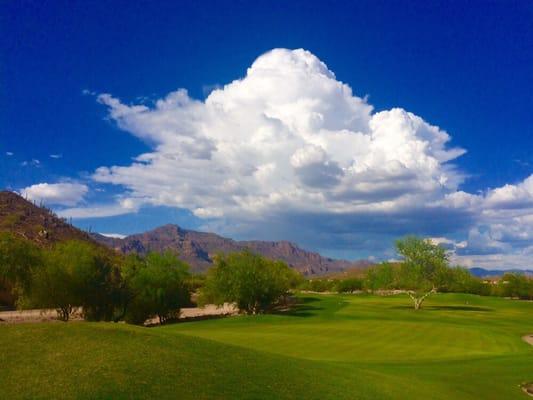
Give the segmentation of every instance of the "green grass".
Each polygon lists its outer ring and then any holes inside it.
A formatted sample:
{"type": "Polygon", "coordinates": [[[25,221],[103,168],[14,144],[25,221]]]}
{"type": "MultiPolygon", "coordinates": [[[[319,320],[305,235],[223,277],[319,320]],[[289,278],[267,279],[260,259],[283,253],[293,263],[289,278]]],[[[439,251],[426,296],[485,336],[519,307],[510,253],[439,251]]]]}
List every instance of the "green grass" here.
{"type": "Polygon", "coordinates": [[[307,295],[301,297],[302,304],[289,314],[249,316],[177,324],[148,329],[117,324],[68,323],[32,324],[0,327],[0,398],[88,398],[270,399],[528,399],[519,388],[520,383],[533,380],[533,347],[521,341],[521,336],[533,332],[533,303],[464,295],[449,294],[433,296],[420,311],[411,310],[406,296],[381,297],[356,295],[332,296],[307,295]]]}

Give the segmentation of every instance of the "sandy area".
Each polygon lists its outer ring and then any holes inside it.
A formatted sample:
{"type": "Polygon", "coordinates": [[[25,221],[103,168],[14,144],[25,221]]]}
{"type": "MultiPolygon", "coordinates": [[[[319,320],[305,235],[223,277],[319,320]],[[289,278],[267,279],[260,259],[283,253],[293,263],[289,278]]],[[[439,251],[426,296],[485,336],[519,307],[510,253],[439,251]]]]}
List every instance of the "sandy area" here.
{"type": "MultiPolygon", "coordinates": [[[[234,315],[238,313],[238,309],[234,305],[226,303],[222,306],[218,307],[215,305],[207,305],[204,307],[182,308],[181,310],[179,319],[190,320],[207,318],[211,317],[229,315],[234,315]]],[[[158,317],[145,321],[145,325],[158,325],[159,323],[158,317]]]]}
{"type": "Polygon", "coordinates": [[[530,335],[526,335],[521,338],[527,343],[533,346],[533,334],[528,334],[530,335]]]}
{"type": "MultiPolygon", "coordinates": [[[[28,323],[51,322],[57,321],[57,313],[55,310],[45,309],[36,309],[34,310],[8,311],[0,312],[0,325],[5,324],[28,323]]],[[[212,316],[233,315],[239,313],[236,307],[227,303],[220,307],[213,305],[208,305],[202,308],[198,307],[186,308],[181,309],[180,319],[199,319],[212,316]]],[[[72,315],[71,320],[81,320],[82,318],[80,312],[82,310],[78,310],[72,315]]],[[[146,322],[147,325],[157,324],[159,319],[155,318],[146,322]]]]}
{"type": "MultiPolygon", "coordinates": [[[[33,323],[44,322],[57,321],[57,311],[50,309],[34,309],[30,310],[26,310],[8,311],[0,312],[0,324],[4,324],[6,323],[10,324],[17,323],[33,323]]],[[[79,310],[76,310],[71,317],[72,320],[81,320],[81,315],[79,310]]]]}
{"type": "Polygon", "coordinates": [[[521,386],[524,393],[528,395],[533,397],[533,383],[526,383],[528,384],[524,384],[521,386]]]}

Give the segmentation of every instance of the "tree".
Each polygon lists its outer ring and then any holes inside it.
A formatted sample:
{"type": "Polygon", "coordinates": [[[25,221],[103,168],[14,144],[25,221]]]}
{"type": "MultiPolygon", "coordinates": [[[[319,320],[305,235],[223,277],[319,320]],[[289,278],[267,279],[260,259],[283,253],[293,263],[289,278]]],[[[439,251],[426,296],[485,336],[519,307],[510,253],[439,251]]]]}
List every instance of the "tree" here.
{"type": "Polygon", "coordinates": [[[338,283],[338,281],[334,279],[322,278],[314,278],[302,281],[300,285],[298,285],[299,289],[314,292],[327,292],[335,290],[338,283]]]}
{"type": "Polygon", "coordinates": [[[40,248],[28,240],[8,232],[0,233],[0,290],[9,291],[11,300],[17,299],[29,290],[31,281],[32,271],[38,268],[42,265],[42,252],[40,248]]]}
{"type": "Polygon", "coordinates": [[[337,291],[340,293],[353,293],[356,291],[362,290],[363,286],[363,282],[362,279],[356,278],[346,278],[348,279],[343,279],[337,282],[337,291]]]}
{"type": "Polygon", "coordinates": [[[127,323],[142,324],[149,318],[157,316],[161,324],[178,316],[181,307],[188,304],[190,300],[189,269],[188,265],[171,252],[160,253],[150,253],[143,259],[133,256],[128,259],[123,270],[123,277],[127,291],[125,310],[125,319],[127,323]]]}
{"type": "Polygon", "coordinates": [[[459,266],[448,268],[442,268],[439,272],[437,282],[438,280],[438,290],[442,292],[467,293],[481,295],[491,295],[491,286],[480,279],[472,275],[467,268],[459,266]]]}
{"type": "Polygon", "coordinates": [[[396,267],[389,263],[383,263],[371,268],[367,270],[366,276],[363,282],[364,287],[372,292],[381,289],[393,289],[397,280],[397,267],[396,267]]]}
{"type": "Polygon", "coordinates": [[[533,299],[533,279],[529,278],[523,274],[513,273],[507,273],[503,275],[500,281],[500,292],[502,296],[507,297],[522,299],[533,299]]]}
{"type": "Polygon", "coordinates": [[[111,320],[114,312],[118,282],[120,277],[117,268],[113,265],[113,261],[105,250],[85,242],[73,240],[57,244],[45,254],[43,267],[33,272],[31,287],[27,297],[27,304],[34,307],[47,308],[56,308],[60,320],[68,321],[75,307],[82,307],[84,317],[89,320],[111,320]]]}
{"type": "Polygon", "coordinates": [[[247,251],[242,252],[216,256],[214,266],[208,271],[205,285],[201,293],[200,300],[202,304],[211,303],[219,305],[226,303],[236,303],[237,307],[243,312],[251,314],[263,313],[282,301],[290,289],[298,283],[299,275],[284,263],[280,261],[274,261],[247,251]]]}
{"type": "Polygon", "coordinates": [[[443,271],[448,267],[448,259],[445,249],[428,241],[412,236],[396,241],[396,247],[398,252],[404,259],[399,272],[399,286],[404,289],[413,301],[415,310],[420,309],[423,302],[431,294],[436,292],[439,285],[439,280],[443,275],[443,271]]]}

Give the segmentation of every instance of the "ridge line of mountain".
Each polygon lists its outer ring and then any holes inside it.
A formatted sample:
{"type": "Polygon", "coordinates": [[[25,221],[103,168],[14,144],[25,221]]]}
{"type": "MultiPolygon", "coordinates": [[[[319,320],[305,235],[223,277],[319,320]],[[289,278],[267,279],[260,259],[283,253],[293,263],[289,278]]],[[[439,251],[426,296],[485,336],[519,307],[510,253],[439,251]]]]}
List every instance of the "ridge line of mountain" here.
{"type": "Polygon", "coordinates": [[[316,252],[303,249],[296,244],[286,240],[275,241],[245,240],[241,241],[224,237],[215,233],[198,231],[183,228],[174,224],[167,224],[142,233],[129,235],[123,238],[107,237],[100,234],[92,234],[93,239],[99,242],[124,253],[136,252],[142,254],[151,251],[159,251],[170,250],[177,251],[182,259],[190,264],[197,271],[204,271],[212,264],[214,255],[218,253],[226,253],[248,249],[267,257],[284,261],[291,266],[305,275],[320,275],[332,272],[337,272],[351,268],[364,268],[370,266],[371,262],[365,260],[355,261],[341,260],[323,256],[316,252]]]}

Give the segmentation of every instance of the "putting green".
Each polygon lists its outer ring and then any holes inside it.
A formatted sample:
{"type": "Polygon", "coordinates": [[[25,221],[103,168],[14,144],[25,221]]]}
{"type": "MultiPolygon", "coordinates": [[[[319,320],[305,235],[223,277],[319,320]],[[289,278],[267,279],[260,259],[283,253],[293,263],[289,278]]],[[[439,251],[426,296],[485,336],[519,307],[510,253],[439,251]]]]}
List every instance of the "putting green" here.
{"type": "MultiPolygon", "coordinates": [[[[520,340],[520,330],[527,325],[527,313],[532,311],[526,307],[522,322],[506,321],[502,315],[519,312],[520,307],[507,307],[506,300],[500,300],[481,307],[475,303],[479,301],[471,296],[450,295],[438,296],[426,305],[426,309],[417,312],[411,309],[405,297],[336,296],[304,297],[305,303],[288,316],[284,315],[263,316],[259,322],[256,317],[243,317],[198,323],[181,324],[160,328],[164,330],[185,334],[272,353],[313,360],[341,361],[362,363],[375,362],[429,361],[518,354],[523,350],[524,345],[520,340]],[[509,331],[515,327],[518,332],[514,335],[509,331]]],[[[522,318],[518,313],[514,318],[522,318]]]]}

